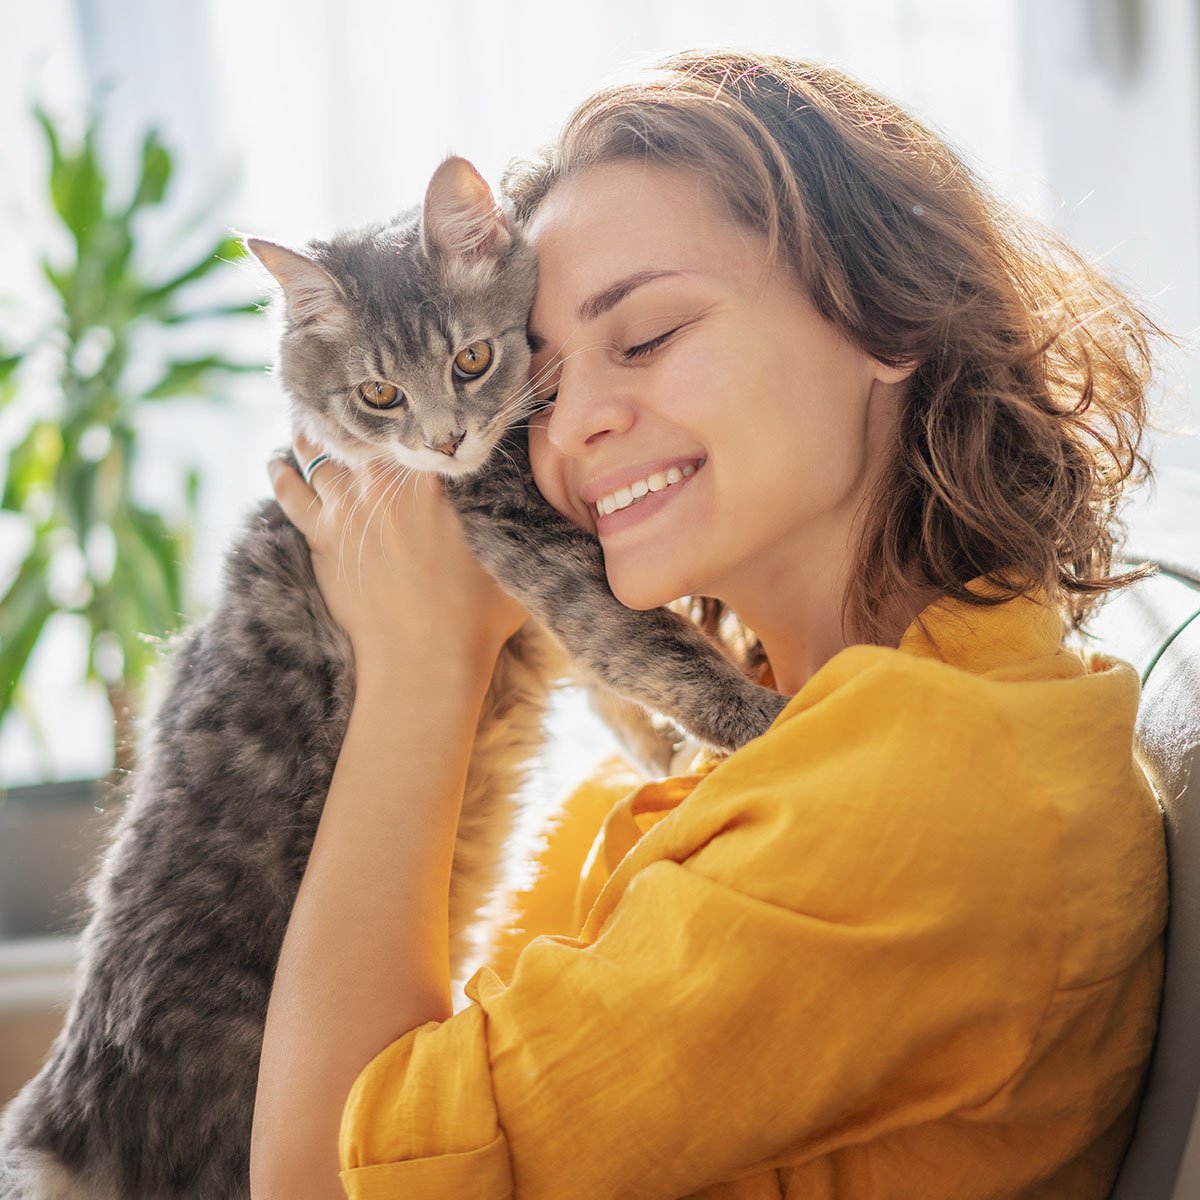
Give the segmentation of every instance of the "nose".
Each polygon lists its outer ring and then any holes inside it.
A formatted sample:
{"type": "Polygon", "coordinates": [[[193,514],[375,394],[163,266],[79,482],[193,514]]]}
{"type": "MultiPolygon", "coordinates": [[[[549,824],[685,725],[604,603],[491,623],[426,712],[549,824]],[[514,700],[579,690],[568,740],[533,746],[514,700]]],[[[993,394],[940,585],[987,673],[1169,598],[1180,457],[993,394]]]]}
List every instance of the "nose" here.
{"type": "Polygon", "coordinates": [[[579,361],[586,356],[581,355],[568,364],[564,364],[560,377],[555,402],[545,426],[548,445],[562,457],[576,457],[594,448],[605,434],[626,432],[636,421],[635,407],[618,382],[598,371],[586,373],[586,364],[579,361]]]}
{"type": "Polygon", "coordinates": [[[465,437],[465,430],[454,436],[449,440],[443,443],[436,445],[426,442],[425,445],[432,450],[436,450],[448,456],[453,456],[465,437]]]}

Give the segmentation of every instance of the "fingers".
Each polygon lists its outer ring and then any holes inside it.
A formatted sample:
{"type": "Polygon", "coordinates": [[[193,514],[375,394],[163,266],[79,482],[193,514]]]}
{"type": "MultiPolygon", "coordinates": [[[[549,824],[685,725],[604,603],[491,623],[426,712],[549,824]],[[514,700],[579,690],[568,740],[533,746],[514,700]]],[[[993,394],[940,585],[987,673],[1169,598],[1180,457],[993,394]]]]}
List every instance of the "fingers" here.
{"type": "Polygon", "coordinates": [[[323,451],[298,432],[294,436],[294,454],[299,470],[284,458],[275,458],[267,465],[276,499],[292,524],[303,533],[312,550],[355,536],[360,526],[394,520],[396,506],[403,500],[405,523],[411,527],[441,528],[450,512],[439,477],[435,473],[404,470],[392,465],[388,469],[371,460],[353,469],[325,455],[323,451]]]}
{"type": "Polygon", "coordinates": [[[315,446],[298,431],[294,437],[294,452],[296,460],[299,465],[303,483],[316,495],[324,496],[331,479],[342,474],[338,464],[326,452],[315,446]]]}
{"type": "Polygon", "coordinates": [[[277,457],[269,462],[268,469],[276,499],[292,524],[302,532],[311,545],[313,545],[324,509],[324,499],[337,499],[329,493],[347,472],[325,454],[312,445],[302,434],[296,433],[294,440],[294,456],[301,469],[297,471],[285,458],[277,457]]]}
{"type": "Polygon", "coordinates": [[[305,537],[311,545],[314,539],[321,508],[320,500],[309,486],[305,484],[299,473],[283,459],[275,458],[268,463],[268,470],[276,500],[289,520],[305,537]]]}

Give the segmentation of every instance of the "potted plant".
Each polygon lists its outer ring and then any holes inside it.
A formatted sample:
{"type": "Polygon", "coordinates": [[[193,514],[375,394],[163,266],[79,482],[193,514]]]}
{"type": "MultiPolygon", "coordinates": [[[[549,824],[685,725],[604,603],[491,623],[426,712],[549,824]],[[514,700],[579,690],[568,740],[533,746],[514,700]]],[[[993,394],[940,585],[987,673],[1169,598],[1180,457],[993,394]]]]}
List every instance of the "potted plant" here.
{"type": "MultiPolygon", "coordinates": [[[[87,621],[88,649],[80,674],[103,685],[113,711],[113,770],[106,781],[57,782],[0,791],[0,938],[73,927],[84,905],[76,884],[95,859],[107,822],[99,812],[116,808],[134,761],[136,712],[159,643],[181,625],[185,608],[183,568],[189,552],[188,524],[138,502],[130,486],[139,440],[137,414],[145,407],[197,392],[218,399],[217,383],[231,372],[263,369],[263,364],[231,363],[219,350],[182,356],[175,350],[180,327],[203,320],[219,333],[225,321],[261,310],[259,300],[203,301],[198,283],[243,252],[239,238],[223,233],[191,265],[162,278],[139,252],[143,216],[164,202],[172,175],[172,157],[154,129],[143,140],[132,195],[115,201],[97,147],[97,120],[93,118],[82,138],[69,145],[47,112],[34,110],[48,149],[47,195],[55,215],[68,234],[69,255],[41,254],[41,269],[53,297],[54,320],[25,347],[0,348],[0,412],[15,403],[35,365],[55,378],[55,411],[32,413],[19,441],[6,456],[0,510],[20,516],[29,545],[8,580],[0,579],[0,724],[16,709],[28,715],[21,688],[31,658],[56,613],[73,613],[87,621]],[[62,585],[63,560],[75,571],[69,586],[62,585]]],[[[188,513],[195,517],[198,480],[192,471],[184,488],[188,513]]]]}

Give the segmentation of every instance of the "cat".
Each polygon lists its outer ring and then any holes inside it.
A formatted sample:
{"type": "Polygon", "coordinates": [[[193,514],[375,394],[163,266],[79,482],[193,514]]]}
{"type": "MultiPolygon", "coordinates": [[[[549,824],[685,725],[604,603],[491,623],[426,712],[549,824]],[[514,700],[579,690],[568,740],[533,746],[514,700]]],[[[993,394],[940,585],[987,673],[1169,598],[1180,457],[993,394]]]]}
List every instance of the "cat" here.
{"type": "MultiPolygon", "coordinates": [[[[163,697],[150,721],[125,811],[89,890],[79,979],[66,1021],[43,1067],[0,1116],[0,1196],[7,1200],[244,1200],[248,1195],[249,1141],[264,1020],[277,958],[346,727],[355,684],[351,646],[323,604],[304,539],[272,499],[251,513],[226,558],[221,592],[207,620],[173,639],[166,654],[163,697]]],[[[662,711],[704,743],[730,751],[767,729],[787,698],[750,683],[691,622],[669,611],[635,612],[619,605],[606,585],[599,543],[551,509],[531,480],[525,423],[533,410],[526,325],[537,277],[534,255],[469,162],[451,157],[434,172],[422,204],[394,219],[293,250],[256,238],[246,243],[281,286],[285,317],[277,369],[298,427],[343,465],[390,456],[398,468],[440,471],[473,551],[533,616],[501,652],[479,721],[453,860],[450,915],[452,975],[463,965],[471,919],[497,884],[523,771],[541,744],[548,693],[568,664],[603,695],[662,711]]]]}

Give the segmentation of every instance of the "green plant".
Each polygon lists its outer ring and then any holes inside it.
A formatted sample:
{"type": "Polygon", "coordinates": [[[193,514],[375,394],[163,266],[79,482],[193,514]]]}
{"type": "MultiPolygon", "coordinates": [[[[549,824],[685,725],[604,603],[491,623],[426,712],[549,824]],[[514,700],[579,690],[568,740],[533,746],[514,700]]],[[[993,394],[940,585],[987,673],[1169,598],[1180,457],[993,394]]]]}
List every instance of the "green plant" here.
{"type": "MultiPolygon", "coordinates": [[[[68,147],[51,117],[39,107],[33,112],[44,134],[49,160],[48,197],[74,252],[57,260],[47,251],[39,260],[54,297],[54,320],[23,349],[0,353],[0,413],[12,406],[33,374],[26,368],[40,356],[52,360],[56,412],[32,414],[20,440],[8,454],[0,510],[22,515],[30,542],[0,598],[0,722],[22,702],[21,680],[52,616],[63,611],[84,616],[90,631],[85,677],[104,685],[114,713],[114,757],[117,779],[132,767],[134,719],[143,682],[154,660],[156,643],[179,627],[185,610],[183,572],[189,549],[188,522],[138,504],[131,492],[131,478],[138,451],[138,411],[186,394],[218,395],[212,384],[230,372],[261,370],[264,364],[235,364],[217,351],[183,358],[169,356],[180,326],[200,320],[218,322],[260,310],[257,300],[197,308],[194,285],[243,251],[239,238],[224,234],[190,267],[159,279],[139,254],[140,218],[167,197],[173,159],[154,129],[144,137],[132,196],[115,204],[97,147],[98,120],[93,117],[83,137],[68,147]],[[51,575],[64,559],[74,560],[78,583],[65,596],[51,575]],[[155,378],[145,380],[146,362],[157,363],[155,378]]],[[[198,482],[193,471],[184,490],[188,512],[194,520],[198,482]]]]}

